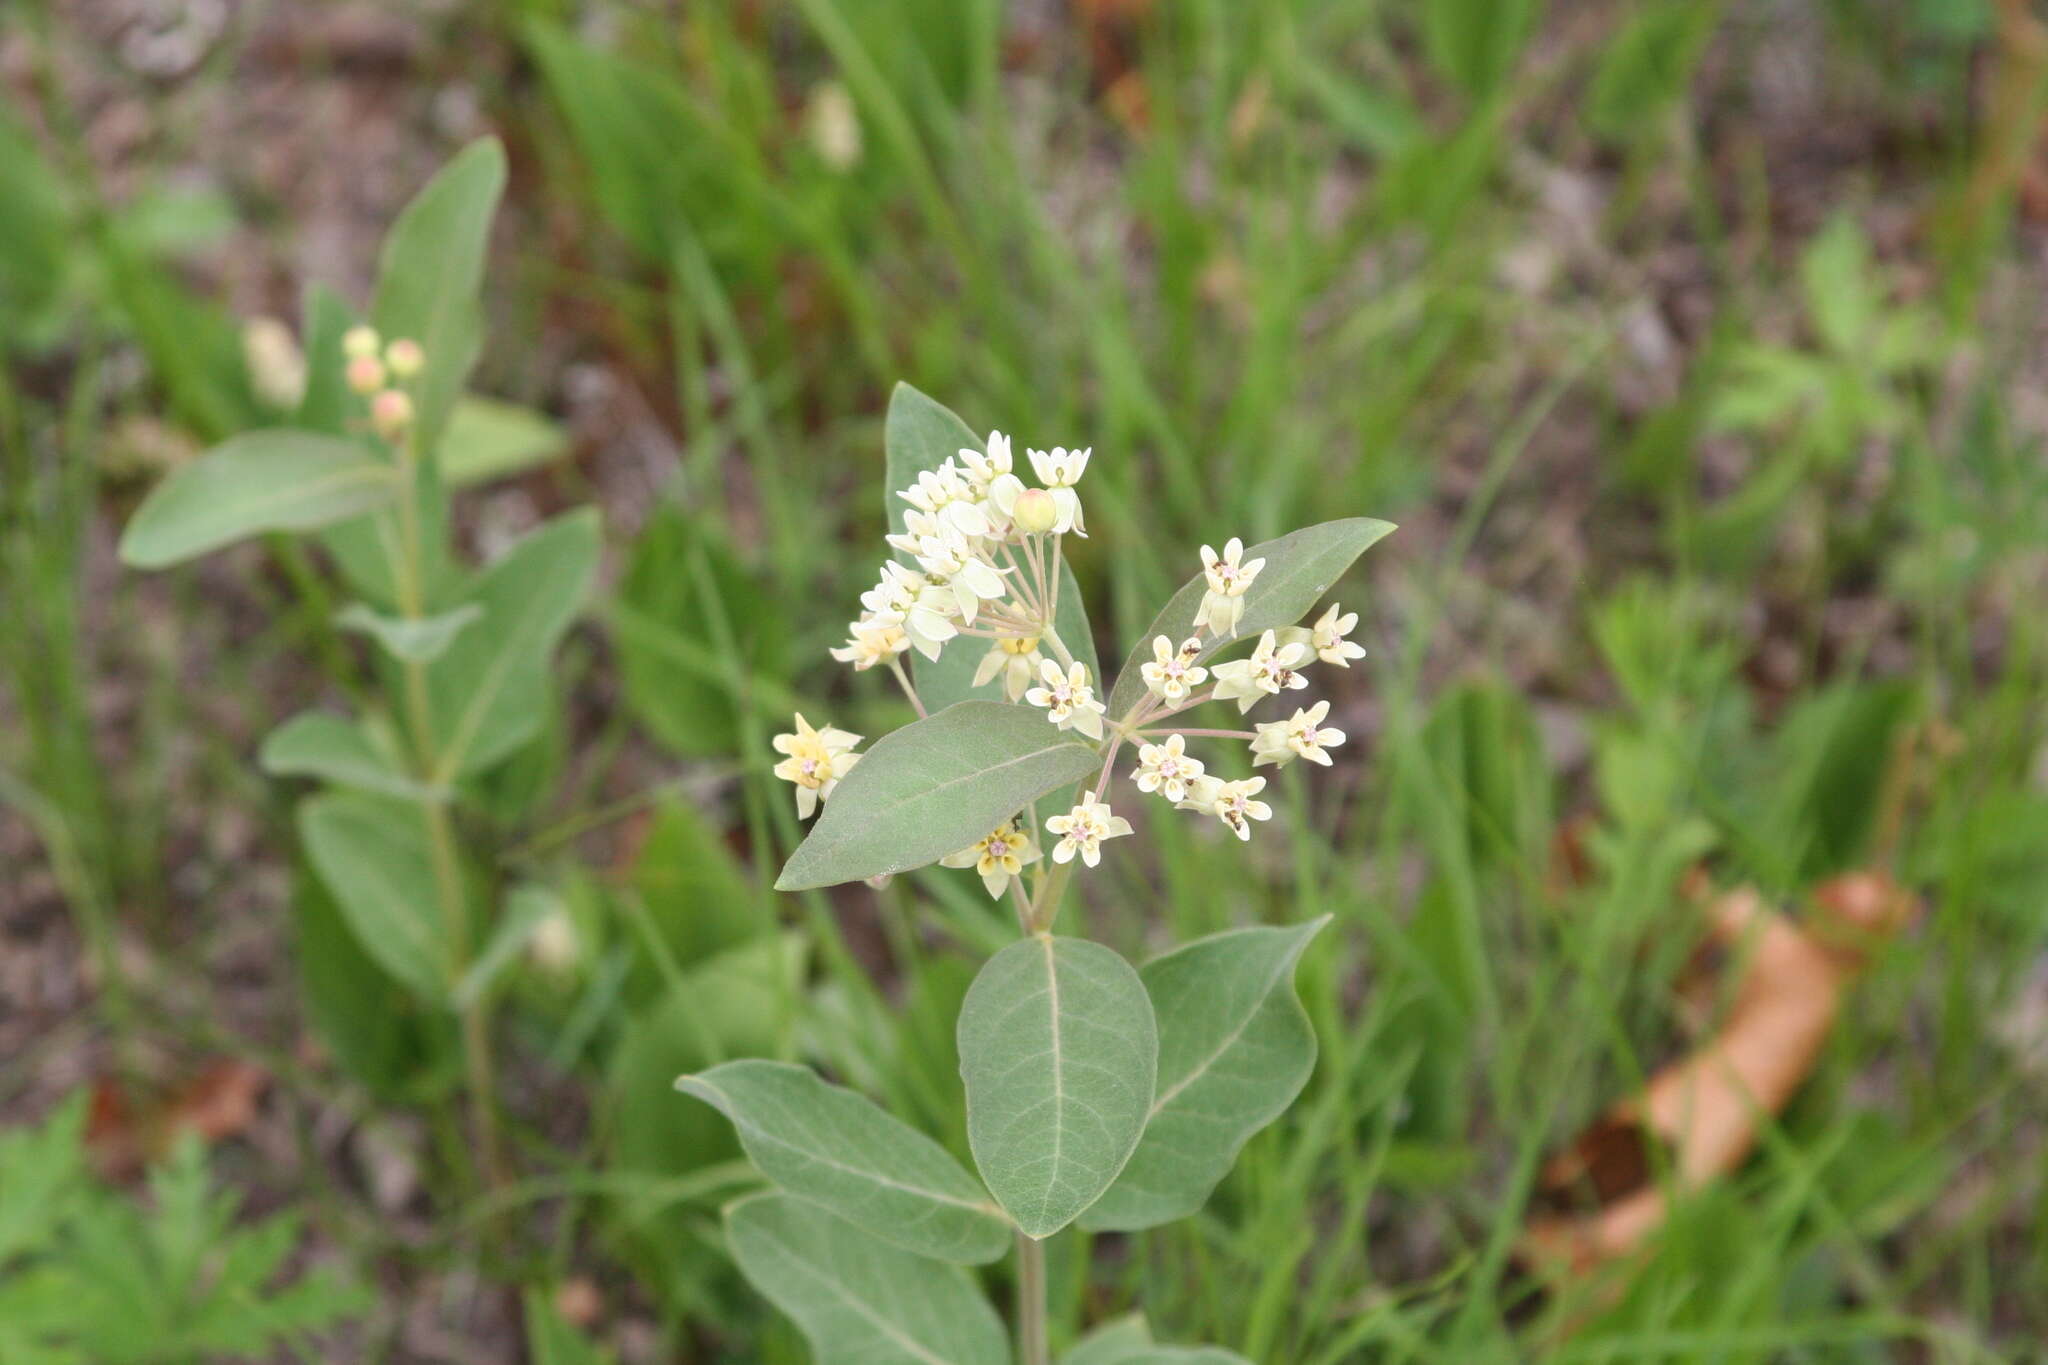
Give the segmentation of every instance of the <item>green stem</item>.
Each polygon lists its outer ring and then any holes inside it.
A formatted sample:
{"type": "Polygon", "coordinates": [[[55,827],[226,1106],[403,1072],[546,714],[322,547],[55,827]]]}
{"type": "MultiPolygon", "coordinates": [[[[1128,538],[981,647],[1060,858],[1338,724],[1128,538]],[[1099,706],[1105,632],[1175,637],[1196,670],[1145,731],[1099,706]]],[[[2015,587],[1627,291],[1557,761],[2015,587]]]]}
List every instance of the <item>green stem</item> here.
{"type": "Polygon", "coordinates": [[[1019,1231],[1016,1235],[1018,1259],[1017,1294],[1017,1324],[1020,1365],[1049,1365],[1050,1358],[1047,1345],[1046,1276],[1043,1243],[1019,1231]]]}
{"type": "Polygon", "coordinates": [[[1041,881],[1031,907],[1027,933],[1049,933],[1056,916],[1060,900],[1073,871],[1073,862],[1054,864],[1049,872],[1041,881]]]}

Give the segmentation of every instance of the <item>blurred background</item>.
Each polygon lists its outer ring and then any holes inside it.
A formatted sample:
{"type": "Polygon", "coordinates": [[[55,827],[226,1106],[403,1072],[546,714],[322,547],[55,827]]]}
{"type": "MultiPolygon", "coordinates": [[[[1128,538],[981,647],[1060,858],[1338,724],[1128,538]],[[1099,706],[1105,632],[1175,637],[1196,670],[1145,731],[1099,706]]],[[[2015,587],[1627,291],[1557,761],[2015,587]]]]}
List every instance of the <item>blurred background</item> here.
{"type": "Polygon", "coordinates": [[[810,1059],[959,1145],[951,1018],[993,931],[965,873],[783,898],[767,887],[798,831],[765,742],[793,709],[871,735],[907,718],[899,699],[828,661],[881,552],[881,412],[898,378],[1026,444],[1092,446],[1087,542],[1073,549],[1104,658],[1117,658],[1211,542],[1360,514],[1402,524],[1337,591],[1370,655],[1325,685],[1350,744],[1325,782],[1279,781],[1278,817],[1249,848],[1161,818],[1085,885],[1089,931],[1132,955],[1227,925],[1336,915],[1301,973],[1324,1053],[1311,1088],[1192,1222],[1055,1256],[1059,1332],[1141,1303],[1174,1339],[1220,1341],[1259,1361],[2034,1360],[2048,1331],[2048,457],[2041,292],[2048,275],[2048,25],[2025,0],[516,0],[399,4],[210,0],[13,0],[0,16],[0,1360],[798,1361],[801,1342],[730,1270],[715,1215],[751,1179],[721,1119],[669,1088],[676,1072],[748,1052],[810,1059]],[[124,571],[112,552],[123,519],[164,471],[294,405],[307,290],[366,299],[390,219],[457,147],[490,132],[510,155],[454,535],[479,556],[570,505],[602,509],[602,585],[563,653],[548,733],[491,776],[462,827],[476,863],[541,895],[496,1016],[511,1181],[480,1187],[463,1146],[460,1049],[356,948],[300,860],[289,783],[251,762],[279,719],[361,688],[365,661],[319,556],[259,542],[163,576],[124,571]],[[1525,1256],[1529,1219],[1586,1204],[1544,1159],[1755,1001],[1743,953],[1703,942],[1702,898],[1747,883],[1792,924],[1827,926],[1812,890],[1842,873],[1889,877],[1917,898],[1909,924],[1793,974],[1790,999],[1844,1004],[1832,1027],[1782,1042],[1795,1094],[1628,1258],[1548,1279],[1525,1256]]]}

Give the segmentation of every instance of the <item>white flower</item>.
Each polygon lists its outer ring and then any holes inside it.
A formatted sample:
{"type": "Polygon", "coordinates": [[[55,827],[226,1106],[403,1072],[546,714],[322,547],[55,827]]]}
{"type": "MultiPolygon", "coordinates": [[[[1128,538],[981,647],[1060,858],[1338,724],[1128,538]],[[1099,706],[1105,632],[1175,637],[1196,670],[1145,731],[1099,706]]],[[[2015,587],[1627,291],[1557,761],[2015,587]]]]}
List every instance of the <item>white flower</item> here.
{"type": "Polygon", "coordinates": [[[1329,701],[1323,700],[1306,709],[1297,709],[1292,717],[1286,720],[1259,724],[1252,748],[1255,766],[1270,763],[1284,764],[1296,756],[1329,767],[1333,761],[1325,750],[1342,744],[1346,738],[1343,732],[1333,728],[1318,728],[1329,711],[1329,701]]]}
{"type": "Polygon", "coordinates": [[[849,624],[849,640],[845,646],[831,648],[830,653],[835,660],[853,664],[856,671],[865,671],[892,658],[908,649],[910,642],[899,617],[864,617],[849,624]]]}
{"type": "Polygon", "coordinates": [[[990,431],[984,452],[961,447],[957,456],[964,470],[969,493],[978,501],[986,501],[996,480],[1012,472],[1012,456],[1009,438],[1001,431],[990,431]]]}
{"type": "Polygon", "coordinates": [[[1276,644],[1276,631],[1266,630],[1249,658],[1216,665],[1212,671],[1217,681],[1215,700],[1237,700],[1241,713],[1246,712],[1264,695],[1276,695],[1284,689],[1298,689],[1307,686],[1307,679],[1294,670],[1308,658],[1308,646],[1299,642],[1276,644]]]}
{"type": "Polygon", "coordinates": [[[963,623],[972,624],[981,602],[1002,600],[1008,590],[999,571],[980,557],[975,548],[963,534],[948,525],[941,534],[922,536],[915,552],[919,565],[932,579],[942,581],[951,595],[954,609],[963,623]]]}
{"type": "Polygon", "coordinates": [[[1190,637],[1177,650],[1168,636],[1159,635],[1153,641],[1154,661],[1141,666],[1141,673],[1149,691],[1167,702],[1180,702],[1208,678],[1208,670],[1193,663],[1200,651],[1199,640],[1190,637]]]}
{"type": "Polygon", "coordinates": [[[992,529],[967,480],[952,460],[948,459],[935,469],[921,472],[914,486],[899,491],[897,495],[916,509],[938,519],[941,523],[966,536],[986,536],[992,529]]]}
{"type": "Polygon", "coordinates": [[[860,736],[828,726],[814,730],[799,713],[795,716],[796,732],[775,735],[772,746],[787,757],[773,768],[774,775],[794,784],[799,819],[811,817],[820,801],[828,798],[839,780],[858,762],[859,755],[850,752],[860,741],[860,736]]]}
{"type": "Polygon", "coordinates": [[[1026,691],[1024,699],[1031,705],[1046,709],[1050,720],[1061,730],[1073,729],[1093,739],[1102,739],[1105,706],[1094,698],[1085,666],[1075,661],[1064,674],[1055,660],[1041,660],[1040,675],[1043,685],[1026,691]]]}
{"type": "Polygon", "coordinates": [[[1006,698],[1014,703],[1024,696],[1039,665],[1044,661],[1039,651],[1039,638],[1035,636],[996,639],[978,667],[972,685],[981,688],[1001,673],[1006,698]]]}
{"type": "Polygon", "coordinates": [[[1356,613],[1340,614],[1340,607],[1334,601],[1313,628],[1310,639],[1311,646],[1321,661],[1340,667],[1348,667],[1348,660],[1365,656],[1367,650],[1346,638],[1357,625],[1358,617],[1356,613]]]}
{"type": "Polygon", "coordinates": [[[1132,828],[1126,819],[1114,815],[1110,806],[1098,800],[1093,793],[1086,793],[1080,804],[1071,808],[1069,814],[1049,817],[1045,823],[1047,831],[1063,835],[1051,854],[1056,863],[1069,863],[1078,852],[1088,867],[1099,865],[1099,845],[1102,840],[1131,834],[1132,828]]]}
{"type": "Polygon", "coordinates": [[[1186,800],[1191,789],[1204,778],[1204,764],[1184,752],[1185,738],[1179,734],[1171,734],[1163,743],[1142,745],[1139,750],[1140,765],[1131,776],[1141,791],[1160,793],[1175,804],[1186,800]]]}
{"type": "Polygon", "coordinates": [[[1052,451],[1027,450],[1027,455],[1039,480],[1052,497],[1059,514],[1052,529],[1057,535],[1071,531],[1084,537],[1082,507],[1074,488],[1083,474],[1092,453],[1092,448],[1071,451],[1056,446],[1052,451]]]}
{"type": "Polygon", "coordinates": [[[1197,620],[1220,639],[1234,635],[1244,610],[1243,596],[1265,564],[1265,558],[1242,562],[1243,544],[1240,538],[1231,537],[1220,556],[1206,543],[1201,548],[1201,560],[1206,583],[1206,592],[1197,614],[1197,620]]]}
{"type": "Polygon", "coordinates": [[[1249,821],[1267,821],[1271,815],[1271,806],[1253,798],[1264,789],[1266,779],[1261,776],[1238,781],[1222,781],[1205,777],[1195,784],[1188,800],[1178,803],[1178,808],[1195,810],[1214,815],[1230,827],[1240,840],[1248,840],[1250,836],[1249,821]]]}
{"type": "Polygon", "coordinates": [[[929,659],[936,660],[944,643],[959,633],[952,619],[957,604],[949,588],[931,583],[925,575],[889,560],[883,564],[878,586],[862,594],[860,601],[871,619],[902,625],[914,646],[929,659]]]}
{"type": "Polygon", "coordinates": [[[952,868],[975,867],[991,898],[1000,898],[1008,888],[1011,878],[1019,876],[1024,865],[1037,861],[1042,855],[1034,844],[1030,833],[1012,821],[999,827],[968,848],[940,859],[941,865],[952,868]]]}

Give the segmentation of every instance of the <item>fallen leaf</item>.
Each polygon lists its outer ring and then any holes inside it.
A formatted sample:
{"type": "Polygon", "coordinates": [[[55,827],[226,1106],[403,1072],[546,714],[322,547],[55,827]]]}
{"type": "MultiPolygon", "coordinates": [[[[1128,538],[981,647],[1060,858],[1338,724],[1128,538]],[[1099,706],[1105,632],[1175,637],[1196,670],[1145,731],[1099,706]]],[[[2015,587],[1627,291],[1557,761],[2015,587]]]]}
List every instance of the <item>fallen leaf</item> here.
{"type": "Polygon", "coordinates": [[[96,1166],[110,1179],[128,1179],[167,1154],[180,1137],[190,1132],[209,1145],[240,1135],[253,1121],[269,1078],[263,1070],[242,1059],[224,1058],[211,1062],[182,1085],[143,1101],[112,1078],[102,1078],[93,1089],[85,1141],[96,1166]]]}
{"type": "Polygon", "coordinates": [[[1914,899],[1881,874],[1861,872],[1840,876],[1815,889],[1812,914],[1802,926],[1766,906],[1758,892],[1745,887],[1705,902],[1707,945],[1741,974],[1725,1024],[1690,1053],[1655,1074],[1641,1093],[1614,1106],[1545,1166],[1539,1190],[1552,1208],[1591,1204],[1579,1212],[1547,1213],[1528,1222],[1521,1243],[1524,1260],[1540,1271],[1581,1273],[1631,1257],[1666,1219],[1670,1200],[1736,1170],[1756,1144],[1759,1122],[1780,1112],[1806,1078],[1827,1037],[1843,998],[1873,946],[1906,925],[1915,910],[1914,899]]]}

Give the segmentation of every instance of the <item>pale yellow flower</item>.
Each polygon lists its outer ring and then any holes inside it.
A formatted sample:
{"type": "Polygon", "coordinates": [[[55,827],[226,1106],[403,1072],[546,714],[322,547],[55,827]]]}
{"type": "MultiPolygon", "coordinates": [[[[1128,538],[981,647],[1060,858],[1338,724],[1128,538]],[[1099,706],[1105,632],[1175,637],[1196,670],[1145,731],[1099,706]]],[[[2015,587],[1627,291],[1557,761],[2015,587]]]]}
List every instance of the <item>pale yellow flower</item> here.
{"type": "Polygon", "coordinates": [[[1193,662],[1200,652],[1200,642],[1192,637],[1176,648],[1168,636],[1160,635],[1153,640],[1154,660],[1141,666],[1141,673],[1149,692],[1167,702],[1181,702],[1207,679],[1209,671],[1193,662]]]}
{"type": "Polygon", "coordinates": [[[1237,781],[1222,781],[1205,777],[1197,782],[1186,801],[1178,803],[1179,808],[1195,810],[1216,816],[1242,840],[1250,838],[1249,822],[1270,820],[1271,806],[1254,798],[1265,788],[1266,779],[1260,776],[1237,781]]]}
{"type": "Polygon", "coordinates": [[[1171,734],[1160,744],[1143,744],[1139,750],[1139,766],[1131,775],[1141,791],[1158,793],[1177,804],[1187,799],[1189,793],[1204,777],[1205,765],[1199,760],[1185,753],[1185,737],[1179,734],[1171,734]]]}
{"type": "Polygon", "coordinates": [[[800,819],[807,819],[858,761],[859,756],[850,751],[860,742],[860,736],[828,726],[814,730],[800,713],[795,716],[796,732],[778,734],[772,739],[773,748],[787,756],[773,768],[774,775],[795,785],[796,804],[800,819]]]}
{"type": "Polygon", "coordinates": [[[1015,703],[1024,697],[1041,663],[1045,662],[1039,651],[1039,636],[1003,638],[996,640],[977,668],[972,685],[978,688],[985,685],[1000,674],[1006,699],[1015,703]]]}
{"type": "Polygon", "coordinates": [[[1133,829],[1126,819],[1114,815],[1110,806],[1088,793],[1067,814],[1050,817],[1045,822],[1047,831],[1063,836],[1051,852],[1055,863],[1068,863],[1078,854],[1088,867],[1099,865],[1101,841],[1130,834],[1133,829]]]}
{"type": "Polygon", "coordinates": [[[1295,670],[1310,657],[1307,645],[1301,642],[1278,643],[1275,630],[1264,631],[1249,658],[1217,664],[1212,671],[1216,679],[1215,700],[1236,700],[1241,713],[1246,712],[1264,696],[1277,695],[1280,691],[1306,687],[1308,680],[1295,670]]]}
{"type": "Polygon", "coordinates": [[[863,617],[850,623],[848,644],[830,649],[831,656],[840,662],[851,663],[856,671],[865,671],[901,654],[911,646],[899,617],[863,617]]]}
{"type": "Polygon", "coordinates": [[[1024,866],[1038,860],[1042,856],[1028,831],[1012,820],[999,827],[968,848],[941,858],[941,865],[951,868],[975,867],[990,897],[999,899],[1008,889],[1011,879],[1020,875],[1024,866]]]}
{"type": "Polygon", "coordinates": [[[1255,766],[1270,763],[1284,764],[1297,756],[1324,766],[1330,766],[1333,761],[1325,749],[1343,744],[1346,737],[1341,730],[1320,727],[1329,710],[1329,701],[1323,700],[1306,709],[1298,709],[1288,720],[1257,724],[1252,749],[1255,766]]]}
{"type": "Polygon", "coordinates": [[[1024,700],[1030,704],[1045,709],[1050,720],[1061,730],[1073,729],[1092,739],[1102,739],[1105,706],[1095,699],[1085,666],[1076,661],[1063,673],[1055,660],[1045,659],[1040,664],[1041,686],[1027,690],[1024,700]]]}
{"type": "Polygon", "coordinates": [[[1334,601],[1313,627],[1309,644],[1321,661],[1339,667],[1347,667],[1350,659],[1365,657],[1366,652],[1364,648],[1346,638],[1356,627],[1359,618],[1356,613],[1340,613],[1340,607],[1334,601]]]}
{"type": "Polygon", "coordinates": [[[1058,514],[1051,529],[1056,535],[1071,531],[1085,538],[1082,509],[1075,486],[1084,473],[1092,453],[1092,448],[1069,451],[1061,446],[1049,451],[1027,450],[1027,455],[1039,480],[1052,499],[1058,514]]]}
{"type": "Polygon", "coordinates": [[[1206,543],[1200,548],[1206,591],[1197,613],[1197,623],[1207,627],[1217,638],[1228,638],[1235,634],[1245,608],[1243,597],[1266,563],[1265,558],[1242,561],[1244,547],[1241,539],[1232,536],[1220,555],[1206,543]]]}

